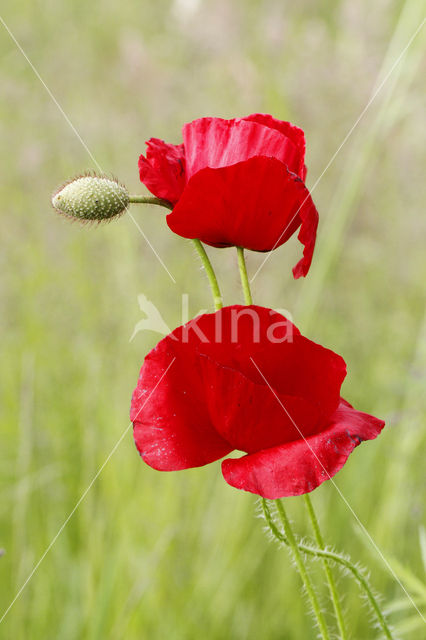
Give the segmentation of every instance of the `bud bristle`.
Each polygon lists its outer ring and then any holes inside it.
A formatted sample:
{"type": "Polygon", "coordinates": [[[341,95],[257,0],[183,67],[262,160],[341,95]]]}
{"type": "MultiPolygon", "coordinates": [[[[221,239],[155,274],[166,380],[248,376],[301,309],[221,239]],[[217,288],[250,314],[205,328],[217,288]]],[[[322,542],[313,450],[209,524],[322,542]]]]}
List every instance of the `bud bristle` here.
{"type": "Polygon", "coordinates": [[[75,178],[63,186],[52,196],[52,204],[56,211],[69,217],[83,221],[93,221],[102,222],[121,215],[126,210],[129,203],[129,195],[127,189],[115,180],[104,176],[86,175],[75,178]]]}

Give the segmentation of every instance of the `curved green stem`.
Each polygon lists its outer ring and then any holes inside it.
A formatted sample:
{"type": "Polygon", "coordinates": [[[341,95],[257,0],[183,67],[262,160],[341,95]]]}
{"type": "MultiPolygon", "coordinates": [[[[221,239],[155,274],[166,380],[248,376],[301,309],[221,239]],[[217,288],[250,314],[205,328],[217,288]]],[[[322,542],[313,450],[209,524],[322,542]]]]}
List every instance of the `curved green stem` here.
{"type": "MultiPolygon", "coordinates": [[[[323,557],[323,563],[335,612],[341,640],[347,640],[345,624],[339,597],[336,586],[333,574],[328,560],[323,557]]],[[[312,525],[316,541],[318,546],[321,550],[325,549],[324,541],[320,530],[318,518],[317,517],[311,500],[309,494],[305,494],[304,497],[305,502],[312,525]]]]}
{"type": "Polygon", "coordinates": [[[330,638],[324,617],[322,612],[315,592],[310,578],[304,562],[297,542],[290,523],[281,500],[277,498],[276,503],[278,512],[282,521],[288,544],[291,547],[298,570],[304,584],[312,605],[323,640],[329,640],[330,638]]]}
{"type": "Polygon", "coordinates": [[[252,305],[253,303],[251,292],[250,285],[248,278],[244,253],[244,247],[237,247],[238,264],[239,268],[244,297],[246,305],[252,305]]]}
{"type": "Polygon", "coordinates": [[[136,204],[153,204],[165,207],[169,209],[173,209],[173,205],[167,200],[162,199],[154,196],[130,195],[129,198],[129,203],[136,204]]]}
{"type": "Polygon", "coordinates": [[[220,290],[216,276],[215,272],[209,258],[203,245],[199,239],[193,239],[193,242],[198,253],[200,257],[209,280],[214,302],[215,310],[220,310],[223,306],[223,302],[220,290]]]}
{"type": "MultiPolygon", "coordinates": [[[[376,599],[366,579],[358,568],[354,565],[345,557],[335,552],[324,550],[314,548],[304,544],[298,543],[298,549],[307,555],[317,558],[323,558],[341,565],[350,572],[364,591],[371,606],[376,615],[385,636],[388,640],[394,640],[391,631],[376,599]]],[[[285,535],[278,529],[273,519],[266,500],[262,497],[262,508],[265,519],[273,536],[280,542],[289,545],[289,541],[285,535]]]]}
{"type": "MultiPolygon", "coordinates": [[[[276,502],[279,513],[283,523],[287,538],[287,544],[291,547],[298,570],[304,584],[312,605],[323,640],[329,640],[330,638],[325,620],[318,601],[316,594],[301,554],[289,520],[287,517],[282,501],[278,500],[276,502]]],[[[246,305],[252,305],[253,301],[247,271],[243,247],[237,247],[237,251],[238,263],[242,286],[246,305]]]]}

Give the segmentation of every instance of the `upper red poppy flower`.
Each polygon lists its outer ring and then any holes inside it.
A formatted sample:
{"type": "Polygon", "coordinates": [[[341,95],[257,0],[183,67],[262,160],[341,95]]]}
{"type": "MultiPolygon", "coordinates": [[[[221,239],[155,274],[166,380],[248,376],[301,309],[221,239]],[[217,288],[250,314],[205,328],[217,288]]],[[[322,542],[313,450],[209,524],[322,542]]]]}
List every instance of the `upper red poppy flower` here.
{"type": "Polygon", "coordinates": [[[284,244],[300,226],[298,238],[304,246],[303,257],[293,269],[295,278],[306,275],[310,266],[315,243],[318,214],[304,182],[306,174],[305,157],[305,138],[302,130],[288,122],[279,121],[267,114],[254,114],[245,118],[226,120],[218,118],[201,118],[183,126],[183,144],[174,145],[152,138],[147,143],[146,158],[142,154],[139,159],[140,179],[155,196],[168,200],[175,206],[167,218],[168,226],[176,233],[187,238],[197,238],[214,247],[238,246],[258,251],[269,251],[284,244]]]}
{"type": "Polygon", "coordinates": [[[297,328],[277,312],[262,307],[238,305],[224,308],[213,314],[205,314],[178,328],[160,342],[146,357],[132,398],[131,413],[136,445],[143,459],[153,468],[166,471],[202,466],[237,450],[245,452],[246,456],[223,460],[222,469],[225,480],[232,486],[272,499],[309,492],[339,471],[354,448],[364,440],[375,438],[384,426],[383,421],[354,409],[340,397],[340,388],[346,373],[345,362],[340,356],[302,336],[297,328]]]}

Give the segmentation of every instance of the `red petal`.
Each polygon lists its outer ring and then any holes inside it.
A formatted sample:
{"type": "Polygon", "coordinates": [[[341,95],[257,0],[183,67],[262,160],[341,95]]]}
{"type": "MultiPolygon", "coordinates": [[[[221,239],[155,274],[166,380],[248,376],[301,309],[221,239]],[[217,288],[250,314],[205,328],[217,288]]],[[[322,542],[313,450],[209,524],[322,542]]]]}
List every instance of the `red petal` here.
{"type": "Polygon", "coordinates": [[[303,256],[299,262],[293,267],[293,275],[295,279],[306,276],[309,270],[311,264],[315,246],[318,223],[318,214],[312,202],[309,192],[306,190],[307,194],[312,205],[311,207],[305,199],[303,206],[301,205],[299,210],[299,214],[301,221],[301,227],[298,235],[298,239],[304,247],[303,252],[303,256]]]}
{"type": "Polygon", "coordinates": [[[244,118],[244,120],[253,121],[268,127],[279,131],[292,141],[299,151],[294,160],[294,164],[290,162],[285,162],[290,170],[295,173],[304,181],[306,177],[306,168],[304,161],[306,146],[305,136],[303,130],[287,121],[281,121],[268,114],[262,114],[256,113],[244,118]]]}
{"type": "Polygon", "coordinates": [[[354,410],[343,401],[333,416],[327,429],[305,440],[299,440],[236,459],[229,459],[222,462],[222,471],[225,479],[230,485],[271,499],[308,493],[333,476],[342,468],[353,449],[363,441],[376,438],[384,426],[384,422],[370,415],[354,410]]]}
{"type": "Polygon", "coordinates": [[[309,193],[302,181],[279,161],[273,158],[257,157],[228,167],[216,169],[206,168],[195,174],[189,181],[179,201],[167,218],[170,229],[185,238],[198,238],[210,245],[220,247],[235,245],[258,251],[271,251],[287,241],[300,225],[299,240],[305,245],[303,257],[294,269],[295,278],[306,275],[309,269],[315,244],[318,215],[309,193]]]}
{"type": "Polygon", "coordinates": [[[179,145],[168,144],[161,140],[152,137],[147,143],[147,148],[146,157],[141,155],[138,163],[141,182],[157,197],[168,200],[173,203],[177,202],[184,188],[186,182],[185,169],[185,154],[183,144],[179,145]]]}
{"type": "Polygon", "coordinates": [[[264,117],[254,115],[244,119],[225,120],[218,118],[202,118],[185,125],[183,129],[183,136],[187,165],[187,172],[188,178],[205,167],[215,168],[224,167],[258,156],[265,156],[275,158],[286,164],[290,171],[300,174],[303,164],[304,153],[301,154],[301,148],[300,139],[295,136],[293,131],[288,137],[289,130],[283,122],[281,129],[277,126],[271,127],[270,122],[278,123],[273,119],[267,123],[256,121],[264,117]]]}
{"type": "MultiPolygon", "coordinates": [[[[254,305],[247,306],[239,305],[227,306],[215,313],[202,315],[182,327],[176,329],[173,335],[191,345],[199,353],[208,357],[222,366],[240,371],[244,375],[255,382],[263,383],[250,358],[258,360],[263,363],[264,358],[262,354],[268,346],[272,348],[289,343],[296,339],[300,334],[299,330],[286,318],[274,310],[254,305]]],[[[275,351],[268,357],[274,357],[275,351]]]]}
{"type": "MultiPolygon", "coordinates": [[[[303,397],[311,402],[316,408],[323,425],[339,406],[341,386],[346,375],[346,364],[342,357],[330,350],[300,335],[295,335],[291,341],[279,344],[271,343],[266,345],[263,350],[259,350],[252,358],[253,367],[259,372],[259,381],[275,390],[278,395],[283,394],[303,397]]],[[[298,422],[284,402],[285,406],[305,436],[307,432],[302,422],[298,422]]]]}
{"type": "MultiPolygon", "coordinates": [[[[276,446],[300,438],[300,434],[295,424],[303,425],[303,431],[306,437],[316,431],[319,419],[318,407],[310,401],[309,397],[301,397],[279,394],[279,401],[266,384],[257,384],[236,370],[225,367],[207,357],[202,358],[206,400],[212,422],[219,434],[236,449],[250,453],[276,446]],[[283,409],[280,403],[286,407],[287,414],[283,409]]],[[[281,362],[283,369],[286,363],[281,362]]]]}
{"type": "Polygon", "coordinates": [[[133,423],[135,443],[144,461],[155,469],[166,471],[176,470],[204,465],[220,458],[229,453],[232,449],[213,428],[202,395],[202,390],[199,383],[201,372],[197,373],[198,360],[193,352],[167,336],[147,356],[141,370],[137,386],[133,394],[130,417],[133,423]]]}
{"type": "MultiPolygon", "coordinates": [[[[246,378],[257,386],[265,387],[272,398],[275,398],[272,389],[280,396],[304,397],[314,408],[323,425],[339,405],[341,385],[346,375],[346,364],[341,356],[304,337],[292,323],[276,311],[253,305],[249,306],[236,305],[231,307],[226,307],[217,313],[200,316],[195,320],[196,326],[205,340],[199,341],[194,331],[185,338],[201,354],[207,356],[211,362],[210,373],[221,387],[219,376],[226,376],[220,369],[225,369],[246,378]],[[217,373],[213,372],[212,367],[217,367],[217,373]]],[[[309,433],[302,422],[301,427],[305,436],[309,433]]],[[[218,399],[223,393],[227,393],[225,389],[217,394],[218,399]]],[[[229,383],[229,390],[231,393],[235,386],[229,383]]],[[[240,385],[241,381],[236,380],[234,385],[240,385]]],[[[213,392],[216,385],[210,385],[213,392]]],[[[178,337],[178,329],[174,334],[178,337]]]]}
{"type": "MultiPolygon", "coordinates": [[[[198,351],[206,356],[203,360],[203,376],[205,383],[205,396],[212,422],[219,433],[235,448],[250,453],[309,436],[322,430],[339,405],[341,385],[346,374],[346,366],[344,360],[332,351],[324,348],[296,333],[292,335],[290,341],[274,342],[264,338],[258,344],[242,341],[233,347],[225,338],[229,331],[226,327],[223,346],[214,343],[200,345],[198,351]]],[[[263,332],[277,320],[273,317],[262,317],[263,332]]],[[[253,335],[253,322],[243,316],[249,326],[249,330],[253,335]]],[[[247,312],[257,312],[257,308],[247,307],[247,312]]],[[[232,309],[227,320],[232,319],[232,309]]]]}

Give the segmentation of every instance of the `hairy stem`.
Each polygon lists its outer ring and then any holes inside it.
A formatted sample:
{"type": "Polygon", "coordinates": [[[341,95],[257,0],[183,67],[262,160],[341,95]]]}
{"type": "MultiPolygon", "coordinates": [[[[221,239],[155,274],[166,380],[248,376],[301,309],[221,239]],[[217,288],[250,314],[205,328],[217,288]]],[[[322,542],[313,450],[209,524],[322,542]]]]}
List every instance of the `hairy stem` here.
{"type": "Polygon", "coordinates": [[[282,521],[287,541],[293,553],[294,559],[303,582],[311,602],[312,607],[314,611],[323,640],[329,640],[330,638],[324,617],[315,592],[305,564],[290,523],[281,500],[277,498],[276,503],[278,512],[282,521]]]}
{"type": "Polygon", "coordinates": [[[165,207],[169,209],[173,209],[173,205],[167,200],[162,199],[154,196],[130,195],[129,198],[129,203],[136,204],[153,204],[165,207]]]}
{"type": "MultiPolygon", "coordinates": [[[[342,566],[350,572],[364,591],[371,606],[376,616],[385,636],[389,640],[395,640],[378,603],[366,579],[363,575],[361,571],[346,558],[338,553],[326,550],[317,549],[301,543],[298,543],[299,550],[307,555],[319,558],[324,558],[342,566]]],[[[266,500],[262,497],[262,507],[265,520],[273,536],[280,542],[289,545],[289,541],[285,535],[279,530],[274,521],[266,500]]]]}
{"type": "Polygon", "coordinates": [[[215,272],[209,258],[203,245],[199,239],[193,239],[194,245],[200,257],[207,275],[211,289],[215,308],[215,310],[220,310],[223,306],[223,302],[218,282],[216,276],[215,272]]]}
{"type": "Polygon", "coordinates": [[[241,281],[244,295],[245,305],[252,305],[253,303],[251,292],[250,285],[248,278],[244,253],[244,247],[237,247],[238,264],[240,273],[241,281]]]}
{"type": "MultiPolygon", "coordinates": [[[[340,632],[341,640],[347,640],[345,624],[339,597],[334,578],[329,562],[326,558],[323,558],[323,564],[327,579],[331,597],[336,615],[337,623],[340,632]]],[[[305,494],[304,498],[307,509],[312,525],[316,541],[318,546],[321,550],[325,549],[324,541],[320,530],[318,518],[317,517],[311,500],[309,494],[305,494]]]]}

